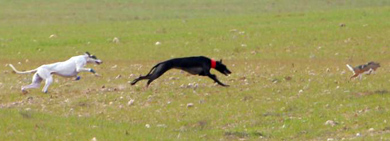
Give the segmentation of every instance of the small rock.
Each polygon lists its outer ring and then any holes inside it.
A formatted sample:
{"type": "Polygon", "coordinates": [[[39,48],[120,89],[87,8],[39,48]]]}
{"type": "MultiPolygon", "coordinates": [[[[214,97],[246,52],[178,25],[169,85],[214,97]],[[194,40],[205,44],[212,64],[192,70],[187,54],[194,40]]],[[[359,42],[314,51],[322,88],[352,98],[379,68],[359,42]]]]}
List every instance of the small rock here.
{"type": "Polygon", "coordinates": [[[158,41],[154,44],[158,46],[159,45],[161,45],[161,42],[158,41]]]}
{"type": "Polygon", "coordinates": [[[275,84],[279,82],[279,79],[274,79],[271,81],[275,84]]]}
{"type": "Polygon", "coordinates": [[[192,103],[188,103],[187,106],[187,108],[190,108],[194,106],[194,104],[192,103]]]}
{"type": "Polygon", "coordinates": [[[157,124],[157,127],[165,128],[168,127],[164,124],[157,124]]]}
{"type": "Polygon", "coordinates": [[[134,104],[134,99],[130,99],[132,100],[128,101],[127,105],[130,106],[134,104]]]}
{"type": "Polygon", "coordinates": [[[371,128],[367,131],[370,132],[374,132],[375,131],[374,128],[371,128]]]}
{"type": "Polygon", "coordinates": [[[360,133],[356,133],[356,136],[359,137],[362,135],[360,133]]]}
{"type": "Polygon", "coordinates": [[[239,30],[235,29],[231,29],[230,32],[237,32],[239,30]]]}
{"type": "Polygon", "coordinates": [[[93,141],[97,141],[96,137],[94,137],[90,140],[93,141]]]}
{"type": "Polygon", "coordinates": [[[119,73],[118,77],[117,75],[115,79],[118,79],[122,77],[119,73]]]}
{"type": "Polygon", "coordinates": [[[150,128],[150,125],[148,124],[145,125],[146,128],[150,128]]]}
{"type": "Polygon", "coordinates": [[[337,122],[336,122],[332,120],[327,120],[325,123],[325,125],[329,125],[333,127],[333,126],[337,125],[337,122]]]}
{"type": "Polygon", "coordinates": [[[58,36],[55,34],[53,34],[48,37],[50,38],[56,38],[58,36]]]}
{"type": "Polygon", "coordinates": [[[118,44],[120,42],[119,39],[120,38],[114,37],[112,41],[114,43],[118,44]]]}
{"type": "Polygon", "coordinates": [[[33,100],[33,97],[28,97],[27,99],[28,101],[33,100]]]}

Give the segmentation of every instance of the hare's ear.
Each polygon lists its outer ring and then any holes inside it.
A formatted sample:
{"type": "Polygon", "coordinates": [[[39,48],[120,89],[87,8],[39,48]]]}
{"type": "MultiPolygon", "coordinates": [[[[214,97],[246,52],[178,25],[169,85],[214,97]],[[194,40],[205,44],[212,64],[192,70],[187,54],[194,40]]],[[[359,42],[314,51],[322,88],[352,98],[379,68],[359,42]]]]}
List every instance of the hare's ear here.
{"type": "Polygon", "coordinates": [[[90,54],[88,51],[84,53],[87,54],[89,57],[90,55],[90,54]]]}

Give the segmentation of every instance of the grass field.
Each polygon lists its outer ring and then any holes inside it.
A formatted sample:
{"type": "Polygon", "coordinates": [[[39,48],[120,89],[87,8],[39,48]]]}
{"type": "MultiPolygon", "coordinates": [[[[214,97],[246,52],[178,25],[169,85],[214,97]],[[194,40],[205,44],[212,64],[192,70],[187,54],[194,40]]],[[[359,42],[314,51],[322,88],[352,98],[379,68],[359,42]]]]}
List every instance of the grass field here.
{"type": "Polygon", "coordinates": [[[218,140],[351,140],[390,140],[390,87],[390,60],[388,56],[390,52],[390,2],[386,0],[294,0],[228,1],[218,0],[191,0],[187,1],[171,0],[158,1],[92,0],[81,1],[73,0],[62,1],[56,0],[30,0],[20,1],[2,0],[0,7],[0,140],[218,140]],[[50,86],[48,94],[41,93],[41,89],[30,90],[28,94],[23,95],[19,88],[30,83],[32,75],[15,75],[7,65],[12,63],[20,70],[34,69],[42,64],[66,60],[72,56],[81,54],[88,50],[104,61],[101,66],[89,65],[103,76],[96,77],[88,73],[81,73],[81,81],[55,76],[55,82],[50,86]],[[127,83],[141,74],[146,74],[154,64],[175,57],[192,56],[201,55],[222,60],[234,74],[227,77],[213,70],[221,81],[232,86],[226,88],[217,86],[209,78],[189,75],[177,70],[172,70],[153,82],[149,88],[145,89],[146,81],[141,81],[134,87],[127,83]],[[375,75],[366,76],[361,80],[348,80],[352,73],[345,67],[346,63],[356,66],[370,61],[380,62],[382,66],[375,75]],[[119,44],[111,41],[116,37],[120,39],[119,44]],[[187,103],[193,103],[194,107],[187,107],[187,103]],[[130,100],[134,100],[133,104],[128,104],[130,100]],[[49,38],[52,34],[57,37],[49,38]]]}

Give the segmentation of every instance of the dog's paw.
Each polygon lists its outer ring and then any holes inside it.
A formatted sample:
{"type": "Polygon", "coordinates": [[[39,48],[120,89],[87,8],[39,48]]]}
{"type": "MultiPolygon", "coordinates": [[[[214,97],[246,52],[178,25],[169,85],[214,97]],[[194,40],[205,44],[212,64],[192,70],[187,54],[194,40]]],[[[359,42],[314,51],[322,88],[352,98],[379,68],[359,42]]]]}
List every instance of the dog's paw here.
{"type": "Polygon", "coordinates": [[[95,74],[96,72],[92,69],[90,69],[90,73],[91,72],[95,74]]]}
{"type": "Polygon", "coordinates": [[[28,91],[26,90],[22,90],[22,94],[26,95],[27,93],[28,95],[28,91]]]}
{"type": "Polygon", "coordinates": [[[78,75],[75,80],[77,81],[81,79],[80,75],[79,77],[78,75]]]}
{"type": "Polygon", "coordinates": [[[134,81],[128,81],[129,84],[134,85],[137,83],[137,80],[132,80],[134,81]]]}
{"type": "Polygon", "coordinates": [[[97,77],[100,77],[101,75],[97,73],[93,74],[97,77]]]}

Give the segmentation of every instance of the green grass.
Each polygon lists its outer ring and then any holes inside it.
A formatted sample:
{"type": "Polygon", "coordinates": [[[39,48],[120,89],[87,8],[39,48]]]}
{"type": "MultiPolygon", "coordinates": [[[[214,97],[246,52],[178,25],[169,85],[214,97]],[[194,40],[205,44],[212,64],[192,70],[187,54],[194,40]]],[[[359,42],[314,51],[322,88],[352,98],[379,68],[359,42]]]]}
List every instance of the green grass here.
{"type": "Polygon", "coordinates": [[[98,140],[230,140],[243,139],[254,140],[258,139],[277,140],[326,140],[330,138],[337,140],[347,139],[370,140],[389,139],[390,123],[389,118],[390,91],[387,85],[390,81],[390,61],[387,56],[390,45],[388,38],[390,31],[390,3],[384,0],[308,1],[303,0],[293,1],[284,0],[276,1],[202,1],[105,1],[39,1],[1,1],[0,19],[0,140],[91,140],[94,136],[98,140]],[[81,73],[82,78],[79,82],[55,76],[55,82],[49,89],[49,94],[42,94],[39,89],[30,90],[28,95],[21,94],[19,87],[30,83],[32,75],[14,75],[6,64],[12,63],[20,70],[32,69],[42,64],[65,60],[72,56],[80,54],[89,51],[105,62],[101,66],[89,65],[103,76],[95,77],[87,73],[81,73]],[[226,77],[213,70],[221,81],[231,85],[228,89],[217,86],[208,78],[190,75],[176,70],[170,71],[152,83],[148,89],[144,88],[146,82],[141,81],[135,86],[130,86],[127,82],[142,74],[147,73],[152,66],[158,62],[171,58],[194,55],[203,55],[222,60],[234,74],[226,77]],[[359,65],[369,61],[379,61],[382,66],[375,75],[365,76],[363,80],[348,80],[351,74],[344,64],[359,65]],[[337,122],[336,126],[324,125],[328,120],[337,122]],[[119,37],[120,43],[116,44],[112,42],[113,37],[119,37]],[[126,105],[132,98],[135,102],[130,106],[126,105]],[[187,108],[187,103],[194,103],[194,107],[187,108]],[[54,33],[57,38],[49,38],[54,33]],[[162,45],[154,45],[158,40],[162,45]],[[122,78],[116,79],[119,74],[122,78]]]}

